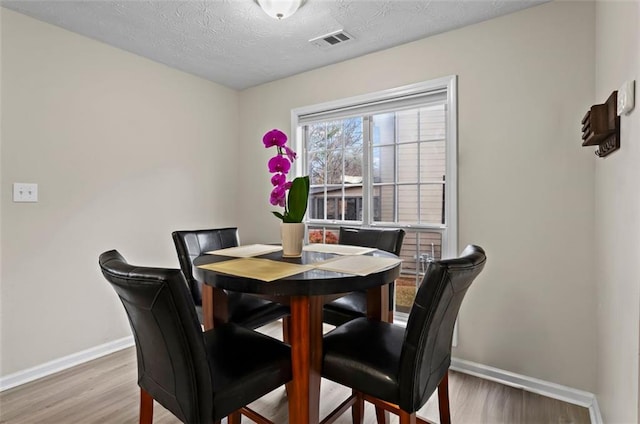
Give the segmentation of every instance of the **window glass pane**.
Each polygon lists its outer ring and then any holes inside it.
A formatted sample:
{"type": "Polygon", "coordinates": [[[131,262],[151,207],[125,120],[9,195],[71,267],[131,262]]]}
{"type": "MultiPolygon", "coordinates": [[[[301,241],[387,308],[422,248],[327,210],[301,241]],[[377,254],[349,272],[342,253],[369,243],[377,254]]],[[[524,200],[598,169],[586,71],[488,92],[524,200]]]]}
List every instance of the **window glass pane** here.
{"type": "Polygon", "coordinates": [[[402,185],[398,187],[398,221],[410,223],[419,222],[418,211],[418,185],[402,185]]]}
{"type": "Polygon", "coordinates": [[[325,219],[324,213],[325,209],[325,201],[324,188],[311,188],[310,191],[308,213],[309,219],[325,219]]]}
{"type": "Polygon", "coordinates": [[[358,203],[359,198],[355,197],[345,197],[344,218],[346,220],[357,220],[361,219],[360,211],[358,207],[359,201],[358,203]]]}
{"type": "Polygon", "coordinates": [[[326,139],[327,123],[319,123],[315,124],[309,125],[308,129],[307,150],[310,151],[322,151],[326,150],[326,139]]]}
{"type": "Polygon", "coordinates": [[[442,181],[445,174],[446,165],[445,156],[445,143],[444,140],[420,143],[420,178],[421,182],[431,182],[442,181]]]}
{"type": "Polygon", "coordinates": [[[418,233],[414,231],[407,231],[403,240],[402,250],[399,257],[403,260],[402,265],[402,274],[415,275],[417,273],[418,265],[417,259],[418,251],[418,233]]]}
{"type": "Polygon", "coordinates": [[[328,189],[327,195],[326,212],[326,219],[335,220],[342,219],[341,209],[342,193],[342,189],[328,189]]]}
{"type": "Polygon", "coordinates": [[[442,251],[442,234],[434,232],[419,233],[418,257],[420,266],[420,275],[424,275],[427,263],[432,260],[440,260],[442,251]]]}
{"type": "Polygon", "coordinates": [[[327,151],[327,156],[326,171],[327,179],[326,184],[341,184],[343,177],[343,150],[336,148],[336,149],[327,151]]]}
{"type": "Polygon", "coordinates": [[[421,223],[437,224],[443,224],[443,214],[444,200],[443,195],[444,186],[441,184],[425,184],[420,186],[420,199],[421,223]]]}
{"type": "MultiPolygon", "coordinates": [[[[395,312],[397,312],[409,314],[414,301],[417,290],[416,275],[408,273],[403,271],[399,278],[395,280],[395,312]]],[[[404,261],[403,266],[404,268],[404,261]]]]}
{"type": "Polygon", "coordinates": [[[324,241],[324,229],[321,227],[315,227],[309,226],[308,229],[308,241],[310,244],[313,243],[323,243],[324,241]]]}
{"type": "Polygon", "coordinates": [[[396,113],[397,127],[397,143],[414,142],[419,140],[419,109],[409,109],[411,110],[400,111],[396,113]]]}
{"type": "Polygon", "coordinates": [[[325,173],[326,155],[325,151],[310,151],[307,156],[307,166],[310,178],[310,185],[320,185],[325,183],[325,173]]]}
{"type": "Polygon", "coordinates": [[[418,183],[418,159],[419,155],[418,148],[418,143],[411,143],[409,144],[402,144],[398,145],[398,182],[407,182],[418,183]]]}
{"type": "Polygon", "coordinates": [[[404,239],[400,257],[403,261],[402,266],[401,276],[395,280],[395,311],[408,314],[410,311],[414,301],[419,281],[419,277],[417,273],[416,247],[417,233],[407,232],[404,239]]]}
{"type": "Polygon", "coordinates": [[[307,164],[312,184],[341,184],[345,175],[357,175],[362,176],[362,156],[363,148],[362,117],[312,124],[308,126],[307,152],[308,150],[307,164]]]}
{"type": "Polygon", "coordinates": [[[445,139],[446,133],[446,123],[445,104],[440,104],[438,105],[433,105],[428,107],[420,108],[420,139],[424,141],[435,140],[441,140],[445,139]]]}
{"type": "Polygon", "coordinates": [[[341,121],[342,126],[341,129],[340,136],[343,143],[343,147],[346,149],[358,150],[362,153],[363,141],[363,121],[362,117],[356,117],[350,118],[341,121]]]}
{"type": "Polygon", "coordinates": [[[344,173],[343,182],[347,184],[362,184],[362,179],[363,173],[362,169],[363,159],[363,152],[361,147],[358,149],[349,149],[345,150],[344,159],[344,173]]]}
{"type": "Polygon", "coordinates": [[[354,221],[358,221],[362,220],[362,208],[363,204],[362,189],[362,185],[356,185],[352,186],[345,186],[345,194],[343,206],[344,206],[344,215],[342,219],[347,220],[354,221]]]}
{"type": "Polygon", "coordinates": [[[380,222],[395,222],[395,186],[389,185],[391,186],[375,186],[373,189],[373,221],[380,222]]]}
{"type": "Polygon", "coordinates": [[[373,161],[372,166],[373,182],[378,183],[395,182],[395,146],[388,146],[386,147],[373,147],[373,161]]]}
{"type": "Polygon", "coordinates": [[[309,227],[308,234],[308,240],[310,244],[315,243],[338,244],[338,230],[321,227],[309,227]]]}
{"type": "Polygon", "coordinates": [[[372,118],[372,130],[371,139],[373,145],[390,144],[395,144],[395,113],[386,113],[384,114],[374,115],[372,118]]]}

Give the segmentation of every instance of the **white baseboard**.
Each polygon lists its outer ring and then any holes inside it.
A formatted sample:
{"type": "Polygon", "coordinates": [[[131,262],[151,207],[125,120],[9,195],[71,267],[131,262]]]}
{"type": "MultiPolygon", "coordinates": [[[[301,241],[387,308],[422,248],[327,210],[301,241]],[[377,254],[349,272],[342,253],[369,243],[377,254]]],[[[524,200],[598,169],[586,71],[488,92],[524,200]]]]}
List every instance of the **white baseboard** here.
{"type": "Polygon", "coordinates": [[[63,357],[40,365],[5,376],[0,377],[0,392],[61,371],[123,349],[134,345],[133,335],[123,338],[63,357]]]}
{"type": "Polygon", "coordinates": [[[592,393],[523,375],[457,358],[452,358],[450,369],[502,384],[563,401],[569,403],[588,408],[591,420],[591,424],[603,424],[602,419],[595,395],[592,393]]]}

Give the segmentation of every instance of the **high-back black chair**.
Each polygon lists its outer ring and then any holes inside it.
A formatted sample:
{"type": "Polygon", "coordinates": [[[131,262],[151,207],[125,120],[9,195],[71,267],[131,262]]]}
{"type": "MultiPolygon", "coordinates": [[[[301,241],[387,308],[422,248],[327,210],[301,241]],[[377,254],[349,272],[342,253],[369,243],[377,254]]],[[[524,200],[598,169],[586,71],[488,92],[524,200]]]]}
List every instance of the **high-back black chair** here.
{"type": "Polygon", "coordinates": [[[380,408],[396,413],[400,416],[400,424],[405,424],[425,421],[416,417],[415,412],[425,404],[434,391],[438,388],[441,424],[450,422],[448,391],[448,370],[451,360],[451,347],[454,325],[460,306],[469,286],[482,270],[486,261],[485,251],[477,246],[469,245],[459,258],[435,261],[429,264],[409,315],[406,329],[394,324],[359,318],[338,327],[324,337],[323,377],[352,388],[354,392],[346,404],[353,405],[354,422],[361,422],[365,399],[380,408]]]}
{"type": "MultiPolygon", "coordinates": [[[[370,229],[341,227],[339,234],[339,243],[341,244],[375,248],[389,252],[399,256],[405,234],[405,231],[401,229],[370,229]]],[[[367,316],[367,312],[366,291],[356,291],[348,294],[336,300],[325,305],[323,311],[323,321],[329,324],[337,326],[356,318],[367,316]]],[[[392,282],[389,286],[389,317],[392,322],[394,304],[394,285],[392,282]]]]}
{"type": "Polygon", "coordinates": [[[197,319],[194,306],[181,270],[139,267],[128,264],[117,251],[111,250],[100,255],[99,264],[103,274],[118,294],[126,311],[132,329],[137,353],[138,381],[141,391],[140,423],[152,423],[154,399],[185,423],[219,423],[223,417],[230,416],[230,422],[240,422],[240,413],[244,412],[248,415],[256,413],[243,407],[291,380],[292,376],[289,346],[270,337],[234,324],[226,324],[203,333],[197,319]]]}
{"type": "MultiPolygon", "coordinates": [[[[209,251],[226,248],[239,246],[238,228],[213,229],[186,231],[174,231],[172,235],[176,249],[180,266],[189,286],[201,324],[204,323],[202,313],[202,283],[194,279],[194,269],[193,260],[209,251]]],[[[284,327],[283,331],[286,337],[288,318],[290,311],[287,306],[247,294],[236,292],[228,291],[228,321],[250,328],[256,328],[278,319],[283,318],[284,327]]]]}

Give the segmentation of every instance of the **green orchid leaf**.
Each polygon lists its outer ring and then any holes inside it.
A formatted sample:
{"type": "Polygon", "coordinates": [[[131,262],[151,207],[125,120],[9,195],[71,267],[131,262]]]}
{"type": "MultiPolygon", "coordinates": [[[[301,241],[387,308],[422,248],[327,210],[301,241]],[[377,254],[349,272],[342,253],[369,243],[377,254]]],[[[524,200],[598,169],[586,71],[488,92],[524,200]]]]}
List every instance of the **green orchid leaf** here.
{"type": "Polygon", "coordinates": [[[276,211],[272,211],[273,214],[280,219],[284,221],[282,222],[286,222],[285,219],[285,218],[282,213],[276,211]]]}
{"type": "Polygon", "coordinates": [[[310,184],[309,176],[302,177],[298,177],[293,180],[291,188],[289,189],[287,205],[288,203],[288,212],[285,216],[284,222],[302,222],[307,209],[310,184]]]}

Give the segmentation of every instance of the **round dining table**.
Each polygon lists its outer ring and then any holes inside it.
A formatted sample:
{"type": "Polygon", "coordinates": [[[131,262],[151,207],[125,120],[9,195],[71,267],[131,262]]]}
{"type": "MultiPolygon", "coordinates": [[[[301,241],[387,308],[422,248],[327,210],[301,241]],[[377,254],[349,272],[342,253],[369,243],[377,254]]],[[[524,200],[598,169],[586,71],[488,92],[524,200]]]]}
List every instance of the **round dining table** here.
{"type": "MultiPolygon", "coordinates": [[[[319,409],[322,358],[323,314],[323,305],[352,291],[367,290],[367,317],[388,322],[388,289],[386,285],[393,282],[400,275],[400,262],[367,275],[357,275],[313,268],[301,273],[269,281],[236,276],[198,267],[204,265],[235,259],[231,257],[207,254],[194,259],[194,272],[197,279],[202,282],[202,305],[205,330],[227,321],[227,302],[225,290],[246,293],[263,297],[290,306],[291,314],[286,332],[288,336],[286,342],[291,345],[292,355],[293,379],[287,386],[290,424],[316,424],[320,422],[319,409]]],[[[300,258],[283,258],[281,251],[258,256],[259,258],[304,265],[310,265],[337,257],[337,254],[304,250],[300,258]]],[[[393,254],[376,249],[366,255],[387,258],[398,258],[393,254]]]]}

